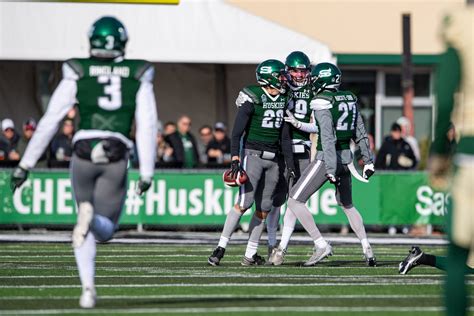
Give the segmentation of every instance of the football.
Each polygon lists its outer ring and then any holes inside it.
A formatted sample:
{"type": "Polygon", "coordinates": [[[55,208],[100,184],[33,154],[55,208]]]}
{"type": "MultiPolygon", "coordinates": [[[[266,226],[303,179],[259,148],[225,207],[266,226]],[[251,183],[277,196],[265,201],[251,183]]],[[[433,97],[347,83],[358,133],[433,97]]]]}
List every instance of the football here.
{"type": "Polygon", "coordinates": [[[243,170],[237,173],[237,176],[231,176],[232,171],[233,170],[229,169],[223,173],[223,180],[226,186],[234,187],[239,186],[245,183],[248,179],[248,177],[245,171],[243,170]]]}

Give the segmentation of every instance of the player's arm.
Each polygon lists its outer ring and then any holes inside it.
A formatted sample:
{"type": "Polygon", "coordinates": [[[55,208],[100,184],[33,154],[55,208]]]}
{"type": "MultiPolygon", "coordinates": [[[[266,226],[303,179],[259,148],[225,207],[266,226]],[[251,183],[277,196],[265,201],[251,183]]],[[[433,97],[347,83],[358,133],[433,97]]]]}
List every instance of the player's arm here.
{"type": "Polygon", "coordinates": [[[295,170],[295,166],[293,157],[291,136],[290,125],[284,121],[281,134],[281,148],[286,164],[287,167],[290,171],[291,172],[295,170]]]}
{"type": "MultiPolygon", "coordinates": [[[[359,111],[357,111],[356,128],[354,142],[359,146],[364,164],[363,177],[367,179],[374,174],[375,168],[373,162],[373,155],[370,149],[369,139],[368,138],[364,123],[359,111]]],[[[357,106],[357,104],[354,105],[357,106]]]]}
{"type": "Polygon", "coordinates": [[[234,124],[231,136],[231,152],[232,160],[240,160],[240,139],[244,133],[250,119],[254,112],[254,104],[251,98],[247,96],[244,92],[240,92],[238,99],[237,97],[236,105],[238,106],[238,110],[237,114],[235,118],[234,124]]]}
{"type": "Polygon", "coordinates": [[[137,193],[141,194],[150,188],[152,178],[154,173],[154,168],[156,152],[157,123],[158,119],[156,107],[156,103],[153,88],[154,67],[150,66],[144,73],[140,79],[140,85],[136,97],[136,108],[135,112],[136,130],[136,142],[139,161],[140,180],[137,189],[137,193]]]}
{"type": "Polygon", "coordinates": [[[55,134],[62,120],[68,112],[74,105],[76,102],[77,82],[78,76],[70,66],[66,63],[64,63],[62,68],[63,74],[63,78],[53,93],[46,112],[39,122],[36,130],[31,139],[19,164],[19,166],[25,169],[29,169],[34,167],[37,161],[41,156],[55,134]]]}
{"type": "Polygon", "coordinates": [[[314,112],[314,116],[320,128],[319,133],[319,137],[321,137],[321,142],[327,174],[330,175],[335,176],[337,167],[336,140],[335,131],[333,125],[332,115],[329,109],[332,108],[332,104],[330,101],[323,99],[313,99],[310,105],[314,112]]]}
{"type": "Polygon", "coordinates": [[[437,87],[436,85],[438,110],[435,128],[435,139],[432,145],[431,150],[433,154],[443,155],[447,155],[446,150],[447,146],[446,145],[447,139],[446,134],[449,128],[451,113],[454,106],[454,96],[459,86],[461,78],[461,64],[459,56],[456,50],[452,47],[448,47],[447,51],[442,56],[438,66],[437,77],[437,87]]]}
{"type": "Polygon", "coordinates": [[[288,115],[284,117],[285,122],[286,122],[292,125],[296,128],[302,131],[309,133],[318,133],[318,129],[316,124],[314,121],[306,123],[302,122],[295,118],[293,114],[290,110],[286,110],[286,115],[288,115]]]}

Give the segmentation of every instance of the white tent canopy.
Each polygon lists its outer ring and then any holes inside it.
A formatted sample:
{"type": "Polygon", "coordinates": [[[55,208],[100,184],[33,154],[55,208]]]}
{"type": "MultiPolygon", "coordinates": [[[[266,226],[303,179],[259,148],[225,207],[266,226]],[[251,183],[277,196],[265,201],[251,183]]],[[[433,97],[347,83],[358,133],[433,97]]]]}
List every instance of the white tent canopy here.
{"type": "Polygon", "coordinates": [[[193,63],[224,63],[229,64],[240,63],[255,64],[269,58],[275,58],[283,60],[288,53],[294,50],[304,51],[310,58],[313,63],[332,60],[332,55],[327,46],[300,33],[295,32],[280,25],[249,13],[231,5],[222,0],[182,0],[178,6],[154,5],[52,3],[0,2],[0,60],[62,60],[72,57],[83,57],[88,55],[87,33],[91,24],[98,18],[104,15],[113,15],[120,19],[127,27],[130,39],[127,49],[127,57],[147,59],[154,62],[193,63]]]}

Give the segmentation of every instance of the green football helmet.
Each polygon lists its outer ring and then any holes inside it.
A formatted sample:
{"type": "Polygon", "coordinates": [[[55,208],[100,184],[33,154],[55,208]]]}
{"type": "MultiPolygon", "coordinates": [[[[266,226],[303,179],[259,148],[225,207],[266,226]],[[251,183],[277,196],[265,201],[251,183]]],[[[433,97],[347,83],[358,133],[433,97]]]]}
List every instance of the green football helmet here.
{"type": "Polygon", "coordinates": [[[335,65],[327,62],[323,62],[316,65],[313,69],[311,73],[311,81],[313,86],[313,90],[317,92],[326,89],[333,89],[338,90],[341,83],[342,74],[339,68],[335,65]]]}
{"type": "Polygon", "coordinates": [[[92,26],[89,32],[90,52],[91,56],[102,58],[116,58],[125,54],[125,48],[128,38],[127,32],[123,24],[118,19],[109,16],[105,16],[96,21],[92,26]]]}
{"type": "Polygon", "coordinates": [[[311,70],[311,64],[309,59],[307,55],[300,51],[294,51],[287,56],[285,63],[285,75],[288,81],[292,86],[296,87],[300,87],[308,84],[311,70]]]}
{"type": "Polygon", "coordinates": [[[256,78],[258,83],[262,86],[269,86],[273,88],[277,89],[281,92],[285,91],[284,90],[284,78],[283,73],[285,68],[283,63],[277,60],[273,59],[269,59],[264,61],[257,66],[256,71],[256,78]]]}

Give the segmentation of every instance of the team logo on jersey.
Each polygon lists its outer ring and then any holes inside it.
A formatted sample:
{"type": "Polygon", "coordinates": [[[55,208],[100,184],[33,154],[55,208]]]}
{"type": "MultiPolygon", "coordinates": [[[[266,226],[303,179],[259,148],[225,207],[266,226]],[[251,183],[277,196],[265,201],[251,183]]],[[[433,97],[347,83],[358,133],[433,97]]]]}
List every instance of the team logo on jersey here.
{"type": "Polygon", "coordinates": [[[264,94],[262,94],[261,97],[262,103],[266,103],[267,101],[267,96],[264,94]]]}

